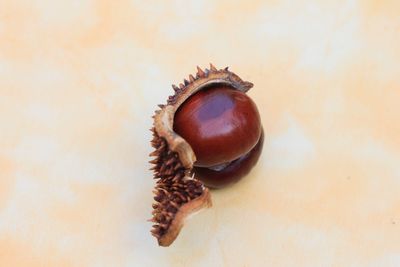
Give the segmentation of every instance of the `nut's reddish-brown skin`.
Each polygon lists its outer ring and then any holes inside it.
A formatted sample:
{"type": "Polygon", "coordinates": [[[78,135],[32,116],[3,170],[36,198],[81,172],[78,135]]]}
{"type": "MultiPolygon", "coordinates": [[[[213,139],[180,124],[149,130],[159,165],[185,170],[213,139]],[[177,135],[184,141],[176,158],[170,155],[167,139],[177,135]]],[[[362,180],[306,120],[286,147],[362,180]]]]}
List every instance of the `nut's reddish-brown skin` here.
{"type": "Polygon", "coordinates": [[[256,106],[252,100],[244,93],[222,84],[203,89],[192,96],[182,104],[177,111],[174,118],[174,130],[188,142],[193,149],[196,156],[195,166],[202,167],[210,167],[235,160],[248,153],[257,143],[261,134],[261,127],[260,116],[256,106]]]}
{"type": "Polygon", "coordinates": [[[222,188],[237,182],[242,178],[248,174],[257,162],[260,156],[263,147],[264,139],[264,134],[262,130],[260,138],[257,144],[250,152],[228,164],[226,167],[219,171],[207,168],[199,167],[195,167],[194,171],[196,178],[200,180],[207,186],[211,188],[222,188]]]}

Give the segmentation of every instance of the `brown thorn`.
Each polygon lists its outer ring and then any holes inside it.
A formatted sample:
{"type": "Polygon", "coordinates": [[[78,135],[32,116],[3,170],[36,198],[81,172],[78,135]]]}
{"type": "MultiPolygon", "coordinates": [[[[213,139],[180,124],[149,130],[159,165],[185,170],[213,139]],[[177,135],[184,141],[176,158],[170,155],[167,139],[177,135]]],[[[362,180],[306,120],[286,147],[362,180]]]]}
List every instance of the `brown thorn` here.
{"type": "Polygon", "coordinates": [[[172,175],[175,169],[174,169],[170,168],[172,169],[168,169],[163,173],[165,176],[169,176],[172,175]]]}
{"type": "Polygon", "coordinates": [[[169,204],[178,210],[180,208],[178,204],[173,201],[170,201],[169,204]]]}
{"type": "Polygon", "coordinates": [[[197,65],[197,70],[198,72],[197,73],[199,77],[203,77],[205,74],[203,70],[198,66],[197,65]]]}
{"type": "Polygon", "coordinates": [[[175,171],[181,167],[182,167],[182,164],[180,162],[176,162],[178,163],[174,166],[174,169],[175,171]]]}
{"type": "Polygon", "coordinates": [[[158,238],[160,237],[159,230],[157,229],[152,229],[151,231],[152,235],[158,238]]]}
{"type": "Polygon", "coordinates": [[[195,79],[193,75],[191,74],[190,73],[189,78],[190,82],[194,82],[195,79]]]}
{"type": "Polygon", "coordinates": [[[210,64],[210,69],[213,71],[217,71],[216,67],[211,63],[210,64]]]}
{"type": "Polygon", "coordinates": [[[189,81],[185,79],[184,80],[184,84],[185,86],[189,84],[189,81]]]}
{"type": "Polygon", "coordinates": [[[159,154],[160,153],[156,150],[152,152],[148,155],[151,157],[154,156],[158,156],[159,154]]]}
{"type": "Polygon", "coordinates": [[[163,175],[166,170],[166,167],[168,167],[164,164],[163,164],[160,169],[160,173],[163,173],[163,175]]]}
{"type": "Polygon", "coordinates": [[[176,161],[175,158],[172,158],[170,159],[164,164],[169,165],[170,165],[176,161]]]}
{"type": "Polygon", "coordinates": [[[168,228],[169,224],[163,223],[159,223],[159,225],[160,227],[165,229],[168,228]]]}
{"type": "Polygon", "coordinates": [[[176,85],[172,84],[172,87],[175,92],[178,92],[179,90],[179,89],[176,85]]]}

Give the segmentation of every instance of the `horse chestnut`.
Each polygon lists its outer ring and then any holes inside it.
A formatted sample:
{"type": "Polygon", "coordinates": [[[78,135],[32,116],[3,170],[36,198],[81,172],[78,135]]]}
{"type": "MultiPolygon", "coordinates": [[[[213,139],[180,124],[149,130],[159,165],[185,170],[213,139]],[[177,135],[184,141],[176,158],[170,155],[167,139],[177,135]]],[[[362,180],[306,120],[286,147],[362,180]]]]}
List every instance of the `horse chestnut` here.
{"type": "Polygon", "coordinates": [[[174,95],[169,96],[166,105],[159,105],[160,109],[155,111],[153,127],[151,129],[153,136],[151,143],[155,150],[149,155],[155,158],[150,161],[156,182],[152,216],[153,228],[150,233],[157,238],[159,246],[169,246],[175,240],[183,226],[185,218],[195,212],[212,205],[210,190],[206,187],[219,188],[224,187],[239,180],[249,172],[256,163],[262,150],[264,136],[259,113],[255,104],[245,93],[254,85],[243,80],[227,68],[218,70],[210,63],[210,69],[201,70],[198,66],[196,76],[191,75],[178,86],[173,85],[174,95]]]}
{"type": "Polygon", "coordinates": [[[194,172],[196,177],[204,182],[207,187],[220,188],[237,181],[249,172],[257,160],[262,147],[260,115],[254,102],[245,93],[224,84],[216,84],[203,89],[199,91],[186,100],[179,108],[175,114],[174,121],[174,131],[184,138],[191,146],[196,156],[194,172]],[[258,149],[253,150],[258,143],[258,149]],[[250,158],[253,163],[249,164],[250,158]]]}

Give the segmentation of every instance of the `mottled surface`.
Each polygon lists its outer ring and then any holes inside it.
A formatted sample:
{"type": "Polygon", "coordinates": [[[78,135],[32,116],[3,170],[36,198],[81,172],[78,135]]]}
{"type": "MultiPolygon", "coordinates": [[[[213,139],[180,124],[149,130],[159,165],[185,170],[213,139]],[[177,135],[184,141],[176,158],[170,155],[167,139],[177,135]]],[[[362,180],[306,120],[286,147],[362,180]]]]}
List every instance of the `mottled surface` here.
{"type": "Polygon", "coordinates": [[[239,2],[225,1],[27,1],[1,0],[0,8],[0,266],[400,266],[400,30],[399,1],[245,1],[239,2]],[[233,187],[213,193],[214,207],[192,218],[171,248],[159,248],[149,232],[153,182],[148,162],[151,116],[156,104],[163,102],[172,91],[169,84],[177,83],[195,71],[195,65],[206,66],[211,61],[218,67],[228,66],[243,78],[256,84],[249,94],[259,107],[266,132],[266,141],[261,161],[248,178],[233,187]]]}

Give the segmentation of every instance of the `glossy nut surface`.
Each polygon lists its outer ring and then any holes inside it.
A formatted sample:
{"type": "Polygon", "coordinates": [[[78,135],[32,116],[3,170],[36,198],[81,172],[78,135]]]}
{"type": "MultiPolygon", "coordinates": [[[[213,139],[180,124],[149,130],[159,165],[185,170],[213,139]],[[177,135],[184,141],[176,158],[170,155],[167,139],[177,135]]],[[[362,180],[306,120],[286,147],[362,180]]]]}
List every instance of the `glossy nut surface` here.
{"type": "Polygon", "coordinates": [[[228,163],[248,153],[257,143],[261,134],[261,125],[259,113],[255,104],[246,94],[225,85],[220,84],[212,87],[201,90],[185,101],[177,111],[174,118],[174,131],[180,135],[190,144],[193,149],[197,159],[194,166],[205,167],[210,167],[224,163],[228,163]]]}
{"type": "Polygon", "coordinates": [[[239,158],[233,161],[226,166],[220,170],[215,170],[207,168],[201,167],[195,167],[194,169],[195,177],[203,182],[207,187],[214,188],[222,188],[235,183],[248,174],[251,170],[256,164],[260,156],[263,147],[264,139],[264,134],[263,131],[257,144],[250,152],[239,158]]]}

